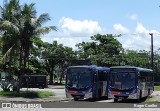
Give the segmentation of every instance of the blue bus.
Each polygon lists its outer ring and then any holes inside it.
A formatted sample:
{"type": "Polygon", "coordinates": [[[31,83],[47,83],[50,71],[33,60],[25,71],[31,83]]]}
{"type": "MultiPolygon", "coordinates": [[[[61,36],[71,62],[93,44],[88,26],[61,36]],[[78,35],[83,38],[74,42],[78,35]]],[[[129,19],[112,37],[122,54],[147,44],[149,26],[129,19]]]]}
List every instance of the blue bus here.
{"type": "Polygon", "coordinates": [[[94,65],[88,66],[80,65],[82,66],[71,66],[67,68],[66,73],[66,82],[65,87],[66,97],[69,98],[74,98],[75,101],[86,98],[86,99],[91,98],[99,98],[105,96],[107,97],[108,95],[107,88],[108,84],[107,80],[108,81],[109,68],[107,67],[98,67],[94,65]]]}
{"type": "Polygon", "coordinates": [[[147,97],[151,94],[153,93],[154,87],[153,70],[144,68],[129,66],[112,66],[114,67],[110,67],[110,75],[109,79],[108,94],[108,98],[114,98],[115,103],[116,102],[120,99],[134,99],[141,100],[141,98],[147,97]]]}

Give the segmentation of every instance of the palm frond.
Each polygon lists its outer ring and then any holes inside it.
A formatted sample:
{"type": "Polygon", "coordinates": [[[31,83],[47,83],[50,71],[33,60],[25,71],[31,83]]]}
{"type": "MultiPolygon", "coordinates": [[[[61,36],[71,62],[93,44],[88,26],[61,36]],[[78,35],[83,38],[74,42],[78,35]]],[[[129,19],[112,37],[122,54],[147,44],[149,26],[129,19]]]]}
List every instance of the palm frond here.
{"type": "Polygon", "coordinates": [[[20,10],[19,0],[10,0],[7,4],[7,1],[5,5],[5,10],[8,12],[13,14],[14,13],[19,10],[20,10]]]}
{"type": "Polygon", "coordinates": [[[0,29],[5,30],[11,30],[17,33],[19,33],[19,28],[11,22],[6,20],[2,21],[0,21],[0,29]]]}
{"type": "Polygon", "coordinates": [[[36,34],[47,34],[51,31],[53,31],[51,30],[57,31],[57,30],[56,26],[50,26],[48,27],[37,27],[35,31],[36,34]]]}
{"type": "Polygon", "coordinates": [[[56,26],[49,26],[49,28],[55,31],[57,31],[58,30],[56,26]]]}
{"type": "Polygon", "coordinates": [[[32,25],[30,26],[36,27],[37,25],[37,18],[31,18],[30,24],[32,25]]]}
{"type": "Polygon", "coordinates": [[[50,20],[51,20],[48,13],[44,13],[42,14],[37,18],[37,22],[38,26],[40,26],[50,20]]]}
{"type": "Polygon", "coordinates": [[[36,5],[33,3],[29,4],[30,5],[26,4],[25,4],[22,9],[22,14],[25,18],[26,16],[26,19],[30,18],[34,18],[36,15],[36,11],[34,7],[36,5]]]}
{"type": "Polygon", "coordinates": [[[1,62],[0,60],[1,64],[5,64],[6,61],[8,56],[11,52],[13,48],[15,45],[15,44],[10,48],[9,48],[7,52],[6,52],[2,58],[1,62]]]}

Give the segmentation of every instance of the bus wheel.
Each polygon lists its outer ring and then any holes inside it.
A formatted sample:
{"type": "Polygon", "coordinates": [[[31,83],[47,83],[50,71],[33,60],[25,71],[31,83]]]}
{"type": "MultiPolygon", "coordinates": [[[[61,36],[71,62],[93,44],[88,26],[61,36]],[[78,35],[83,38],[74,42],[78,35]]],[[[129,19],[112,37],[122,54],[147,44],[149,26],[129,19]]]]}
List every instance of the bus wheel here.
{"type": "Polygon", "coordinates": [[[150,94],[150,89],[148,89],[148,97],[150,94]]]}
{"type": "Polygon", "coordinates": [[[139,99],[138,97],[138,102],[141,102],[142,96],[142,90],[140,90],[139,99]]]}
{"type": "Polygon", "coordinates": [[[102,98],[101,97],[101,89],[99,89],[98,92],[98,99],[102,98]]]}
{"type": "Polygon", "coordinates": [[[118,99],[116,98],[114,98],[114,102],[118,102],[118,99]]]}
{"type": "Polygon", "coordinates": [[[74,101],[78,101],[80,99],[78,98],[74,98],[74,101]]]}

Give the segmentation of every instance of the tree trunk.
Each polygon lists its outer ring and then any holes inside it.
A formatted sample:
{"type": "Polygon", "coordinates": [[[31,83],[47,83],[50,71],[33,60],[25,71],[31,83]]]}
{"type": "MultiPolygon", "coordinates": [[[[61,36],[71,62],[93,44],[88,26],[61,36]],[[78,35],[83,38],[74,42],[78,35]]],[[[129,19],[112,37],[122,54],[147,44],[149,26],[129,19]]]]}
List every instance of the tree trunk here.
{"type": "Polygon", "coordinates": [[[53,71],[53,66],[50,70],[50,82],[49,80],[50,84],[53,84],[53,74],[54,76],[53,71]]]}
{"type": "Polygon", "coordinates": [[[27,60],[26,52],[24,52],[23,61],[23,63],[24,61],[23,70],[25,74],[26,64],[26,58],[27,60]]]}
{"type": "Polygon", "coordinates": [[[65,68],[62,66],[61,65],[60,77],[60,84],[62,84],[62,82],[64,75],[65,68]]]}
{"type": "Polygon", "coordinates": [[[20,77],[22,74],[22,45],[20,48],[20,53],[19,66],[20,72],[18,76],[19,80],[20,78],[20,77]]]}
{"type": "Polygon", "coordinates": [[[53,71],[50,71],[50,78],[49,83],[52,84],[53,84],[53,71]]]}
{"type": "Polygon", "coordinates": [[[19,83],[18,84],[17,89],[17,93],[19,93],[21,86],[22,77],[24,72],[23,67],[23,47],[22,42],[20,48],[20,53],[19,64],[20,72],[18,76],[19,83]]]}
{"type": "Polygon", "coordinates": [[[63,72],[61,72],[60,79],[60,84],[62,84],[63,74],[63,72]]]}

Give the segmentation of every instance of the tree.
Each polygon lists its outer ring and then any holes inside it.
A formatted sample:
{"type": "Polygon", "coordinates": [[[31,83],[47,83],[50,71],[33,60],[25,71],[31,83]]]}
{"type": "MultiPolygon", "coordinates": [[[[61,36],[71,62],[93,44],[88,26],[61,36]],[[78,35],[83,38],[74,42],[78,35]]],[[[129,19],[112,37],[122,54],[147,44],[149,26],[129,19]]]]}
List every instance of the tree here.
{"type": "Polygon", "coordinates": [[[122,54],[124,54],[123,57],[124,59],[122,60],[124,60],[126,65],[130,65],[132,66],[143,67],[150,68],[149,61],[149,52],[142,50],[138,51],[132,50],[127,50],[122,54]]]}
{"type": "Polygon", "coordinates": [[[94,41],[92,42],[83,42],[76,45],[79,49],[78,54],[79,52],[80,57],[85,59],[90,58],[93,64],[96,64],[102,66],[107,65],[109,66],[119,64],[120,61],[117,60],[119,60],[118,58],[120,54],[120,53],[122,50],[123,49],[121,44],[119,43],[117,39],[116,39],[111,35],[102,35],[98,34],[93,36],[90,38],[94,41]]]}
{"type": "Polygon", "coordinates": [[[60,82],[62,81],[63,73],[64,69],[68,66],[70,60],[74,58],[75,58],[75,54],[73,50],[71,49],[73,48],[66,47],[61,44],[58,44],[57,41],[53,41],[53,43],[52,44],[46,43],[43,44],[41,48],[41,53],[39,57],[44,61],[46,68],[46,70],[50,76],[50,84],[54,83],[53,82],[53,78],[58,77],[56,74],[54,74],[55,67],[59,67],[60,70],[61,68],[60,75],[60,82]]]}
{"type": "MultiPolygon", "coordinates": [[[[47,26],[43,27],[43,24],[47,22],[50,18],[48,14],[47,13],[41,14],[38,18],[36,15],[36,9],[34,8],[35,4],[34,3],[28,4],[20,5],[19,0],[10,0],[7,4],[7,1],[4,5],[4,7],[1,6],[0,26],[0,30],[2,33],[3,47],[3,51],[4,55],[8,55],[9,60],[9,64],[11,67],[12,56],[10,55],[12,55],[16,56],[16,60],[17,58],[19,62],[18,66],[19,64],[19,76],[18,74],[20,81],[21,84],[21,78],[25,72],[26,66],[27,61],[29,60],[30,50],[33,45],[33,43],[32,38],[36,37],[40,37],[40,35],[48,33],[52,30],[57,30],[55,26],[47,26]]],[[[19,92],[20,87],[20,83],[17,90],[19,92]]]]}

